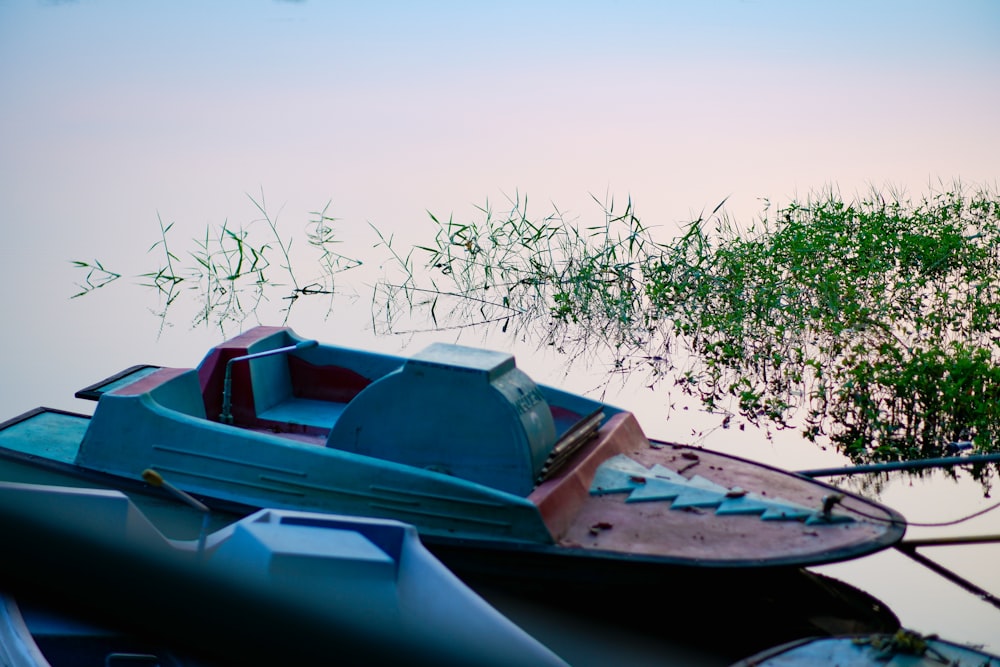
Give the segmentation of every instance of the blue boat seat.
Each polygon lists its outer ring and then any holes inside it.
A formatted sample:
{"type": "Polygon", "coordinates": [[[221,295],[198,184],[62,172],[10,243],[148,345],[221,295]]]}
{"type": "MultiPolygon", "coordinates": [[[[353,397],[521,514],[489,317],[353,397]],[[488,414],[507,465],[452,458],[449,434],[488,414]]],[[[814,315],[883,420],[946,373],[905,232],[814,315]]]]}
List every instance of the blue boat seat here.
{"type": "Polygon", "coordinates": [[[258,418],[265,421],[300,426],[306,428],[316,428],[329,431],[345,408],[346,403],[335,403],[323,400],[298,398],[291,395],[257,414],[258,418]]]}
{"type": "MultiPolygon", "coordinates": [[[[294,353],[274,355],[248,361],[253,405],[256,418],[264,422],[281,426],[293,432],[329,431],[345,407],[345,403],[300,396],[295,391],[290,363],[294,353]]],[[[252,345],[247,351],[251,354],[293,345],[298,342],[284,329],[252,345]]]]}
{"type": "MultiPolygon", "coordinates": [[[[281,433],[296,433],[325,438],[349,401],[376,378],[396,369],[403,361],[394,358],[327,345],[299,351],[236,362],[232,368],[232,399],[231,412],[234,424],[245,427],[265,429],[281,433]]],[[[259,326],[214,348],[198,366],[206,412],[213,420],[220,412],[226,362],[234,358],[295,345],[303,340],[289,328],[259,326]]]]}

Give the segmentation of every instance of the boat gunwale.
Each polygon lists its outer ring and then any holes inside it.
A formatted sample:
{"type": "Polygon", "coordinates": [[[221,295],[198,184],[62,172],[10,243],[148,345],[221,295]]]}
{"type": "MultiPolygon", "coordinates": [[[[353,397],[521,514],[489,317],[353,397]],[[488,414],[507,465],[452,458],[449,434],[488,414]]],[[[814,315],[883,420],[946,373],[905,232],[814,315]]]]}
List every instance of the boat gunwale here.
{"type": "MultiPolygon", "coordinates": [[[[905,534],[906,520],[899,512],[878,502],[827,483],[764,463],[760,463],[735,455],[695,446],[649,439],[649,446],[655,449],[666,448],[711,454],[749,468],[765,469],[771,473],[807,483],[812,487],[840,494],[886,515],[885,530],[878,536],[848,546],[810,554],[768,558],[720,559],[627,552],[568,544],[535,542],[526,540],[500,539],[488,536],[474,538],[448,535],[436,530],[421,531],[421,538],[429,545],[439,545],[443,548],[460,546],[466,549],[501,552],[512,555],[529,553],[546,560],[549,555],[625,563],[667,564],[680,567],[723,569],[758,569],[815,566],[839,562],[881,551],[899,542],[905,534]]],[[[166,492],[142,481],[0,446],[0,456],[95,482],[103,486],[156,496],[167,496],[166,492]]],[[[227,514],[244,515],[257,510],[257,506],[200,492],[193,494],[216,511],[227,514]]],[[[55,408],[37,407],[0,424],[0,431],[46,412],[87,420],[93,419],[90,415],[55,408]]],[[[571,474],[573,459],[586,454],[586,448],[575,453],[563,471],[549,482],[559,483],[564,475],[571,474]]]]}

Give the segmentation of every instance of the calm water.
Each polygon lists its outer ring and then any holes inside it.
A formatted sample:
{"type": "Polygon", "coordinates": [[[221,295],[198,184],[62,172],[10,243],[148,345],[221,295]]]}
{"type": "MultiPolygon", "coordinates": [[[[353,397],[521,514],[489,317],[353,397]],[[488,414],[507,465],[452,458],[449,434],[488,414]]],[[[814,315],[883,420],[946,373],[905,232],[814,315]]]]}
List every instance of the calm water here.
{"type": "MultiPolygon", "coordinates": [[[[519,365],[537,380],[584,392],[602,385],[601,363],[564,372],[564,359],[530,341],[453,332],[407,336],[380,336],[371,329],[371,289],[389,255],[368,223],[393,236],[395,247],[428,240],[427,210],[459,220],[476,218],[475,206],[526,192],[536,215],[558,208],[585,225],[602,221],[592,198],[632,198],[643,221],[671,236],[678,225],[723,200],[737,219],[756,215],[765,197],[776,203],[834,184],[847,198],[875,184],[919,195],[942,182],[996,183],[1000,136],[994,114],[1000,103],[1000,5],[991,2],[806,4],[786,2],[464,3],[381,3],[370,8],[335,2],[0,2],[0,299],[5,325],[0,332],[3,418],[40,405],[87,411],[72,392],[136,362],[191,367],[223,334],[218,327],[192,326],[196,305],[182,299],[165,324],[153,314],[163,304],[134,277],[157,268],[158,217],[174,224],[175,252],[187,262],[207,225],[255,225],[260,216],[246,194],[261,197],[302,251],[308,214],[330,203],[343,253],[366,261],[364,269],[342,275],[330,317],[327,302],[295,305],[288,322],[305,336],[393,352],[413,351],[434,338],[516,351],[519,365]],[[68,299],[85,275],[69,262],[97,258],[126,278],[83,299],[68,299]]],[[[1000,612],[894,552],[820,569],[880,597],[913,629],[1000,649],[1000,612]]],[[[664,414],[675,397],[634,380],[608,388],[607,401],[633,408],[651,436],[700,444],[795,470],[840,463],[839,456],[800,441],[794,434],[718,429],[718,419],[681,409],[664,414]]],[[[915,522],[941,522],[976,511],[995,501],[961,472],[957,483],[940,475],[891,479],[878,496],[915,522]]],[[[999,546],[937,549],[931,555],[980,585],[1000,594],[999,546]]],[[[1000,534],[1000,511],[955,527],[911,529],[910,536],[1000,534]]],[[[284,302],[276,295],[253,316],[226,324],[226,335],[253,324],[280,322],[284,302]]],[[[593,648],[593,665],[607,655],[593,648]]],[[[607,637],[603,647],[628,641],[607,637]]]]}

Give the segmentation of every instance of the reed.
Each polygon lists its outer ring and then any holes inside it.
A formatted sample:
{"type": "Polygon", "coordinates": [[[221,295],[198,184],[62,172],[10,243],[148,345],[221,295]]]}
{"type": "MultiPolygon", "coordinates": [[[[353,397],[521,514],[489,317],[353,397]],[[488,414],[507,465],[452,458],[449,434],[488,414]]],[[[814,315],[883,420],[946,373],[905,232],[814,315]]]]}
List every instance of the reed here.
{"type": "Polygon", "coordinates": [[[83,296],[108,285],[121,278],[121,274],[106,269],[100,261],[95,259],[92,262],[80,260],[71,260],[73,266],[87,271],[86,275],[82,282],[75,285],[81,290],[73,295],[69,298],[77,298],[83,296]]]}
{"type": "MultiPolygon", "coordinates": [[[[332,224],[337,220],[326,214],[331,203],[312,213],[306,228],[306,243],[313,256],[305,258],[305,264],[318,266],[320,272],[310,280],[300,282],[293,267],[292,252],[293,236],[279,228],[278,216],[270,213],[262,193],[248,198],[259,216],[244,224],[233,224],[227,219],[217,226],[207,225],[202,235],[189,240],[187,251],[174,251],[178,242],[174,237],[174,222],[166,223],[158,214],[159,238],[146,252],[157,257],[157,268],[137,276],[138,284],[155,291],[159,299],[159,307],[155,312],[164,325],[181,302],[186,301],[194,306],[193,326],[208,325],[218,327],[224,334],[228,326],[238,325],[256,315],[263,304],[278,300],[286,305],[280,309],[285,323],[292,307],[300,297],[333,296],[338,274],[361,265],[361,261],[336,252],[337,240],[332,224]]],[[[88,262],[76,260],[73,265],[89,272],[74,298],[86,295],[117,280],[122,275],[106,269],[100,261],[88,262]]]]}
{"type": "MultiPolygon", "coordinates": [[[[486,201],[467,222],[430,213],[429,241],[402,249],[373,225],[387,274],[372,287],[372,326],[378,333],[413,333],[400,322],[418,320],[428,329],[479,328],[551,345],[573,363],[609,360],[612,375],[645,374],[648,384],[678,388],[718,415],[722,429],[753,424],[769,429],[799,428],[808,440],[832,444],[859,463],[937,457],[969,444],[980,452],[1000,451],[1000,199],[995,188],[969,188],[956,184],[913,200],[900,193],[874,191],[848,201],[832,188],[777,207],[769,202],[752,222],[740,224],[726,212],[724,201],[670,235],[641,221],[632,201],[594,200],[599,217],[585,226],[554,208],[540,216],[529,213],[528,199],[517,192],[499,208],[486,201]]],[[[260,217],[245,227],[225,223],[196,240],[189,254],[175,253],[168,242],[173,225],[160,222],[160,238],[149,250],[160,254],[159,268],[139,277],[163,299],[162,317],[182,293],[194,296],[200,305],[195,324],[239,323],[276,294],[290,306],[302,297],[336,292],[335,277],[362,262],[337,251],[330,204],[312,213],[305,234],[320,278],[301,282],[293,269],[292,240],[268,211],[262,196],[250,199],[260,217]]],[[[98,290],[121,277],[96,261],[73,263],[88,274],[74,298],[98,290]]]]}
{"type": "Polygon", "coordinates": [[[1000,451],[1000,197],[992,189],[968,189],[958,185],[916,200],[876,191],[849,201],[831,189],[777,208],[767,204],[758,219],[741,226],[720,206],[684,226],[676,237],[661,243],[638,218],[630,199],[621,208],[598,201],[603,221],[583,228],[555,211],[541,218],[529,218],[526,200],[516,196],[500,215],[487,203],[474,223],[431,215],[436,231],[432,241],[415,249],[425,254],[427,273],[399,288],[409,293],[431,293],[434,324],[501,326],[557,347],[575,361],[609,353],[616,373],[648,372],[652,383],[669,382],[719,414],[722,427],[751,423],[769,428],[801,428],[806,439],[829,441],[859,463],[932,457],[969,442],[979,451],[1000,451]],[[454,305],[442,320],[441,299],[446,295],[454,305]]]}

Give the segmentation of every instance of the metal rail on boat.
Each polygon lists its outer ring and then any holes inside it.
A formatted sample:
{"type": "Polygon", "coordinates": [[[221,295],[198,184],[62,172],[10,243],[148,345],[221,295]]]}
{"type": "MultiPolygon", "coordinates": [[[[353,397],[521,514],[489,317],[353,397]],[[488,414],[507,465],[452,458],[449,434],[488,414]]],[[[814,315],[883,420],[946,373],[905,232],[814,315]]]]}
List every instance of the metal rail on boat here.
{"type": "Polygon", "coordinates": [[[1000,462],[1000,453],[921,459],[909,461],[898,461],[850,466],[805,470],[797,471],[797,474],[811,478],[885,472],[905,470],[914,470],[970,464],[981,463],[1000,462]]]}
{"type": "Polygon", "coordinates": [[[229,359],[226,364],[224,382],[223,400],[220,418],[220,423],[233,424],[233,417],[231,413],[231,379],[232,365],[236,362],[248,361],[254,359],[283,354],[315,347],[319,344],[317,340],[304,340],[293,345],[240,356],[229,359]]]}

